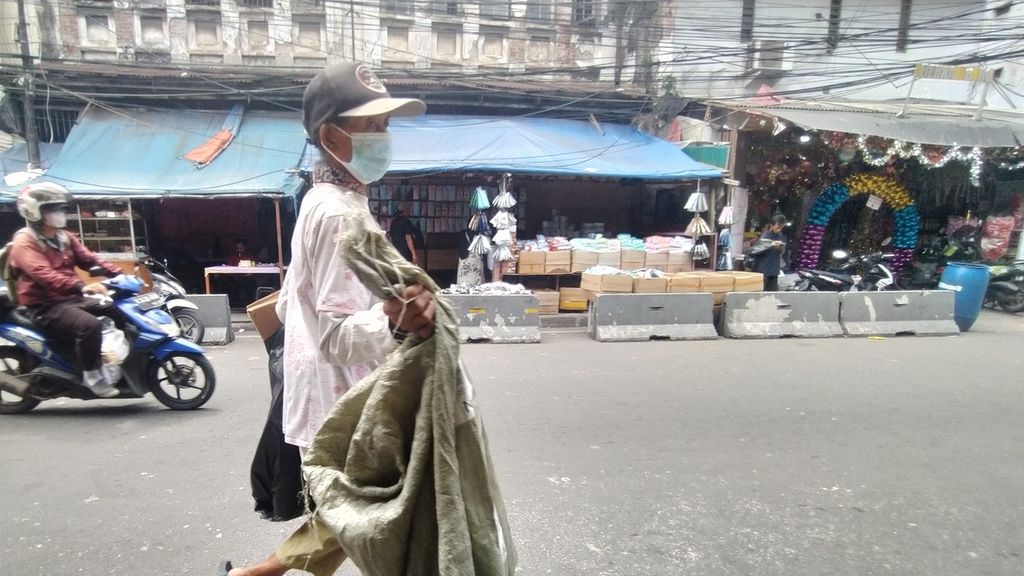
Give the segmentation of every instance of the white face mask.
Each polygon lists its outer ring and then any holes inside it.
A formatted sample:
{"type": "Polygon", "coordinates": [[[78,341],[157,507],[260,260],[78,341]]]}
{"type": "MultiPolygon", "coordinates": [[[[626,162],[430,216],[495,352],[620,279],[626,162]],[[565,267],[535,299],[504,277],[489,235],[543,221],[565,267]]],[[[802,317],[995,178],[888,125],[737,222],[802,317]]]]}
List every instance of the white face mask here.
{"type": "Polygon", "coordinates": [[[344,162],[331,150],[325,145],[324,149],[354,177],[363,184],[369,184],[378,180],[384,176],[389,168],[392,156],[391,141],[391,135],[385,132],[379,133],[348,133],[339,127],[331,125],[350,138],[352,145],[352,161],[344,162]]]}
{"type": "Polygon", "coordinates": [[[43,222],[46,225],[54,228],[61,229],[65,228],[67,224],[67,213],[62,210],[55,211],[44,214],[43,222]]]}

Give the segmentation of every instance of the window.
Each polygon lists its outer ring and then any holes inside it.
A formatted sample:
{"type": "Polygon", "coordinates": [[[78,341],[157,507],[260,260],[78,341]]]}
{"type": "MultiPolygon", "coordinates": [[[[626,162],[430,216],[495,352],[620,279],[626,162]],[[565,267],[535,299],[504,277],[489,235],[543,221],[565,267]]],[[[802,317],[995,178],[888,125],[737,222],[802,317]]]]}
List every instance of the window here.
{"type": "Polygon", "coordinates": [[[492,31],[482,33],[482,56],[491,59],[500,59],[504,58],[504,47],[506,35],[502,32],[492,31]]]}
{"type": "Polygon", "coordinates": [[[547,36],[533,35],[530,38],[527,50],[527,61],[534,63],[550,63],[553,58],[553,42],[551,38],[547,36]]]}
{"type": "Polygon", "coordinates": [[[901,0],[900,6],[899,23],[896,46],[898,51],[905,52],[909,43],[909,38],[912,0],[901,0]]]}
{"type": "Polygon", "coordinates": [[[322,47],[321,23],[317,22],[305,21],[296,22],[294,31],[295,35],[295,44],[299,47],[314,51],[320,51],[322,47]]]}
{"type": "Polygon", "coordinates": [[[753,39],[755,8],[755,0],[743,0],[741,16],[740,42],[748,42],[753,39]]]}
{"type": "Polygon", "coordinates": [[[186,0],[186,6],[193,6],[216,7],[220,7],[220,0],[186,0]]]}
{"type": "Polygon", "coordinates": [[[140,26],[141,40],[144,44],[153,45],[162,45],[166,43],[166,38],[164,30],[164,18],[156,16],[142,16],[140,19],[140,26]]]}
{"type": "Polygon", "coordinates": [[[409,53],[409,28],[402,26],[387,26],[387,43],[388,49],[405,54],[409,53]]]}
{"type": "Polygon", "coordinates": [[[456,29],[448,28],[440,28],[434,30],[435,38],[435,56],[439,58],[446,58],[450,59],[457,58],[460,52],[461,31],[456,29]]]}
{"type": "Polygon", "coordinates": [[[831,0],[828,22],[828,30],[826,42],[830,51],[834,50],[838,45],[839,41],[840,27],[842,0],[831,0]]]}
{"type": "Polygon", "coordinates": [[[413,8],[413,0],[381,0],[381,11],[389,14],[396,15],[412,16],[414,11],[413,8]]]}
{"type": "Polygon", "coordinates": [[[437,0],[431,2],[431,10],[434,14],[447,15],[451,15],[453,16],[462,14],[460,3],[458,2],[436,1],[437,0]]]}
{"type": "Polygon", "coordinates": [[[237,0],[238,7],[252,8],[273,9],[273,0],[237,0]]]}
{"type": "Polygon", "coordinates": [[[553,6],[554,0],[527,0],[527,9],[526,16],[528,20],[536,22],[551,22],[553,15],[553,6]]]}
{"type": "Polygon", "coordinates": [[[264,20],[249,20],[247,23],[247,42],[250,49],[259,50],[265,49],[270,45],[269,26],[268,22],[264,20]]]}
{"type": "Polygon", "coordinates": [[[572,0],[572,21],[573,25],[581,27],[593,27],[596,25],[595,12],[595,0],[572,0]]]}
{"type": "Polygon", "coordinates": [[[220,29],[219,22],[213,20],[199,19],[193,20],[194,42],[195,47],[201,49],[215,49],[221,47],[220,38],[220,29]]]}
{"type": "Polygon", "coordinates": [[[111,25],[109,16],[105,14],[84,14],[85,39],[87,44],[93,46],[112,46],[116,45],[116,37],[111,25]]]}
{"type": "Polygon", "coordinates": [[[507,0],[480,0],[480,15],[483,17],[499,19],[507,19],[510,15],[510,2],[507,0]]]}

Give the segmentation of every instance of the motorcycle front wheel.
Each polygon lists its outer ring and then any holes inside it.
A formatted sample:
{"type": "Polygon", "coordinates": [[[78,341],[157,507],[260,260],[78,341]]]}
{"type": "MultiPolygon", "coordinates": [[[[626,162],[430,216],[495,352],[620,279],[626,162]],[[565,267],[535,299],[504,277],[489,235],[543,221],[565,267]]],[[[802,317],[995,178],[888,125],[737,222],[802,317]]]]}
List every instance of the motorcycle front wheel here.
{"type": "MultiPolygon", "coordinates": [[[[15,346],[0,346],[0,371],[7,375],[16,376],[26,374],[33,369],[32,362],[23,350],[15,346]]],[[[13,393],[0,390],[0,414],[6,414],[10,415],[27,413],[36,407],[41,401],[31,398],[24,398],[13,393]]]]}
{"type": "Polygon", "coordinates": [[[216,378],[212,365],[204,355],[191,353],[175,352],[160,361],[154,361],[150,368],[149,380],[150,390],[156,399],[169,408],[176,410],[190,410],[199,408],[209,400],[215,390],[216,378]]]}
{"type": "Polygon", "coordinates": [[[189,309],[183,308],[173,311],[173,318],[181,330],[181,337],[199,345],[202,341],[204,336],[204,326],[196,311],[189,309]]]}

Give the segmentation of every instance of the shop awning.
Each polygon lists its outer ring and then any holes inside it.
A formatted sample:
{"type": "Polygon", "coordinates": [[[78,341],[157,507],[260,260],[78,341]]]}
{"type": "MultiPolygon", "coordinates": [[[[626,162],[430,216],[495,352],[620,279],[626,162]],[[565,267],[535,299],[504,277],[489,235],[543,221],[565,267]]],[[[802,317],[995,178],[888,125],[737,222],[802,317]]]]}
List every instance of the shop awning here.
{"type": "Polygon", "coordinates": [[[82,116],[71,132],[58,158],[41,179],[57,182],[69,188],[75,195],[96,198],[288,196],[298,192],[303,182],[296,172],[305,146],[304,131],[296,113],[246,111],[237,126],[237,132],[223,151],[207,164],[198,165],[184,157],[222,132],[231,113],[227,111],[113,111],[91,107],[82,116]]]}
{"type": "Polygon", "coordinates": [[[741,101],[708,101],[709,105],[739,112],[777,118],[805,129],[835,131],[889,138],[924,144],[988,147],[1014,147],[1024,142],[1024,113],[1010,110],[986,109],[981,120],[975,120],[976,107],[954,105],[911,103],[903,115],[904,104],[899,102],[795,101],[785,101],[777,103],[766,103],[762,100],[741,101]]]}
{"type": "Polygon", "coordinates": [[[632,126],[541,118],[509,118],[462,116],[428,115],[419,118],[391,120],[394,154],[389,175],[414,174],[427,175],[466,171],[522,174],[662,180],[686,180],[720,178],[722,170],[693,160],[671,143],[642,132],[632,126]]]}

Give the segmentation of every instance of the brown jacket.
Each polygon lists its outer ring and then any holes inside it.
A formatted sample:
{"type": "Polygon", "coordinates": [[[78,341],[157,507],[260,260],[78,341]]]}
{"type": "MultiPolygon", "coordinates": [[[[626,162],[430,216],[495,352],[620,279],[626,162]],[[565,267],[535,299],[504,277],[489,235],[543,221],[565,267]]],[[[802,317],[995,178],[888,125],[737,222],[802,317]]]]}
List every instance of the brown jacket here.
{"type": "Polygon", "coordinates": [[[69,232],[61,230],[57,237],[61,249],[57,249],[48,244],[33,230],[25,228],[15,234],[8,261],[16,274],[19,305],[32,306],[71,300],[81,296],[84,284],[75,271],[76,266],[86,270],[94,266],[100,266],[113,275],[122,271],[112,264],[101,260],[84,246],[79,239],[69,232]]]}

